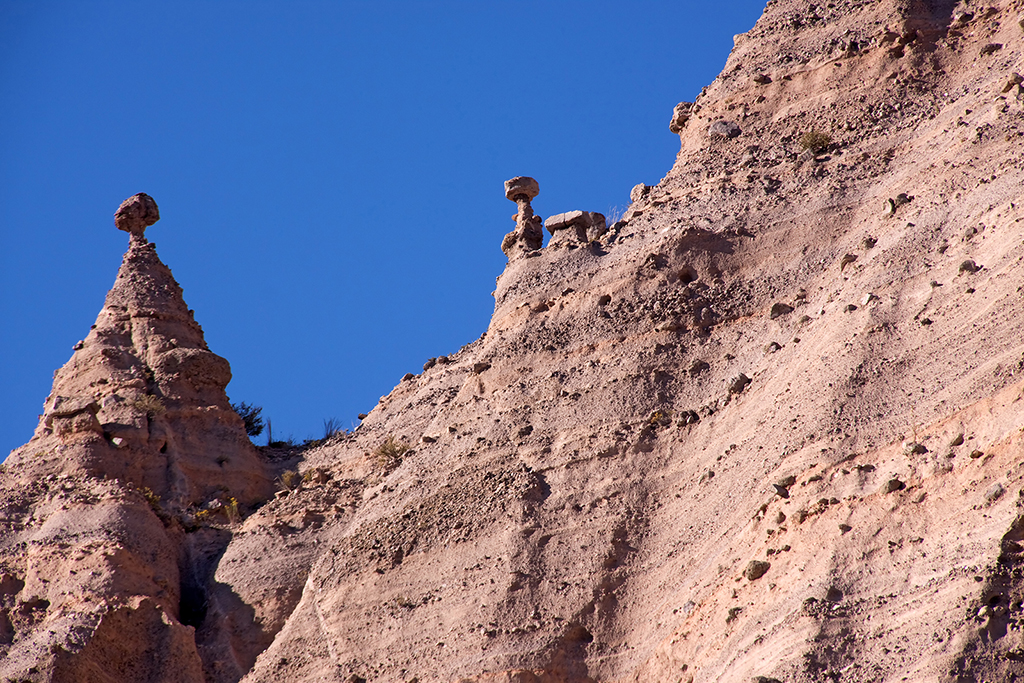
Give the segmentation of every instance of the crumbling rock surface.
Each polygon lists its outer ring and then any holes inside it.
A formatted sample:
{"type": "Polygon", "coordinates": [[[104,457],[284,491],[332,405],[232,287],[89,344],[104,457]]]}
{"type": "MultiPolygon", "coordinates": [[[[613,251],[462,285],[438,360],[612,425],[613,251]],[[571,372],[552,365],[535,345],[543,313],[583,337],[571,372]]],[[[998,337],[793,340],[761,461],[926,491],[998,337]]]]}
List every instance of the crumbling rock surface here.
{"type": "MultiPolygon", "coordinates": [[[[209,351],[176,281],[142,233],[157,217],[156,203],[145,194],[127,200],[118,213],[117,226],[132,233],[129,249],[95,324],[64,367],[58,370],[33,439],[7,457],[0,483],[0,674],[2,680],[105,681],[202,681],[203,664],[196,646],[195,610],[186,575],[195,572],[194,551],[203,544],[187,531],[200,509],[212,501],[227,501],[241,511],[262,503],[272,494],[270,471],[249,440],[224,391],[231,375],[227,361],[209,351]]],[[[204,545],[223,550],[225,538],[204,545]]]]}
{"type": "MultiPolygon", "coordinates": [[[[115,433],[133,450],[175,431],[170,419],[133,414],[111,420],[105,390],[68,391],[63,384],[103,377],[141,395],[150,383],[129,384],[136,362],[152,370],[162,394],[218,406],[219,363],[207,357],[170,365],[172,346],[147,335],[128,350],[64,368],[35,439],[5,468],[0,593],[0,670],[35,680],[78,662],[82,673],[106,656],[127,672],[96,680],[146,680],[118,653],[158,651],[181,659],[181,680],[238,681],[766,682],[1007,681],[1024,679],[1021,629],[1024,624],[1024,475],[1021,208],[1024,91],[1015,77],[1024,46],[1019,2],[981,8],[951,2],[806,4],[774,0],[752,31],[740,36],[721,76],[672,117],[681,145],[676,163],[658,185],[636,187],[624,218],[601,235],[558,240],[542,249],[528,191],[516,193],[517,229],[502,242],[510,261],[496,283],[494,316],[482,337],[398,384],[355,430],[298,453],[298,481],[240,519],[197,520],[185,511],[152,513],[142,494],[94,473],[117,466],[120,477],[142,477],[176,500],[202,500],[205,465],[177,450],[175,475],[161,480],[154,467],[118,465],[113,446],[65,466],[40,445],[85,449],[115,433]],[[132,624],[133,649],[96,640],[109,622],[132,624]],[[740,135],[709,136],[717,121],[733,121],[740,135]],[[163,611],[164,630],[152,631],[154,604],[163,611]]],[[[101,347],[92,333],[72,360],[101,347]]]]}
{"type": "Polygon", "coordinates": [[[268,479],[236,413],[230,406],[224,390],[232,375],[227,361],[208,350],[203,334],[169,269],[159,260],[154,243],[132,240],[116,279],[93,328],[77,347],[71,359],[55,375],[52,391],[44,403],[44,413],[32,441],[10,455],[6,465],[20,477],[33,478],[56,472],[105,476],[148,488],[167,503],[179,508],[202,503],[223,492],[248,505],[264,500],[270,491],[268,479]]]}

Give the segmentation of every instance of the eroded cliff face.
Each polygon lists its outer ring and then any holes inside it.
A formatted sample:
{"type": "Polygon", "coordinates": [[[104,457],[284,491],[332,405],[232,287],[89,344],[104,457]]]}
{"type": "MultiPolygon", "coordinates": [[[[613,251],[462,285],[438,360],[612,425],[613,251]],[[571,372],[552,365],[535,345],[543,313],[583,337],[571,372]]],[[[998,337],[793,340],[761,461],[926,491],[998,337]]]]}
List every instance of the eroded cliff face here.
{"type": "MultiPolygon", "coordinates": [[[[205,569],[188,585],[204,608],[183,627],[170,607],[139,642],[190,663],[173,680],[248,681],[868,681],[995,681],[1023,676],[1020,493],[1024,476],[1022,180],[1024,5],[882,2],[815,5],[775,0],[752,31],[739,37],[722,75],[694,102],[677,107],[670,124],[682,142],[676,164],[656,187],[636,187],[628,214],[607,231],[561,230],[540,250],[528,215],[506,239],[510,263],[497,281],[495,313],[483,337],[399,384],[353,432],[302,453],[301,482],[239,520],[186,518],[172,509],[146,533],[170,539],[131,566],[172,568],[174,553],[189,547],[205,569]]],[[[40,502],[55,495],[42,490],[3,539],[9,651],[51,656],[25,645],[50,633],[61,663],[103,662],[112,644],[75,649],[55,630],[64,613],[33,599],[59,572],[31,559],[55,545],[45,538],[109,506],[147,513],[145,501],[83,469],[68,487],[97,493],[66,518],[40,502]]],[[[60,416],[52,396],[37,439],[105,439],[82,412],[60,416]],[[77,426],[61,438],[59,418],[77,426]]],[[[172,588],[125,585],[122,613],[142,622],[177,599],[172,588]]],[[[162,479],[167,495],[190,501],[208,496],[207,460],[162,479]]],[[[9,483],[36,467],[31,442],[3,473],[9,483]]],[[[146,439],[125,433],[141,445],[165,439],[150,418],[146,439]]],[[[148,680],[127,669],[95,680],[148,680]]],[[[111,561],[90,580],[121,576],[111,561]]],[[[107,584],[77,588],[77,595],[104,594],[107,584]]],[[[74,376],[88,377],[94,361],[75,366],[74,376]]],[[[142,468],[123,475],[159,480],[142,468]]],[[[74,562],[100,562],[92,549],[74,562]]]]}

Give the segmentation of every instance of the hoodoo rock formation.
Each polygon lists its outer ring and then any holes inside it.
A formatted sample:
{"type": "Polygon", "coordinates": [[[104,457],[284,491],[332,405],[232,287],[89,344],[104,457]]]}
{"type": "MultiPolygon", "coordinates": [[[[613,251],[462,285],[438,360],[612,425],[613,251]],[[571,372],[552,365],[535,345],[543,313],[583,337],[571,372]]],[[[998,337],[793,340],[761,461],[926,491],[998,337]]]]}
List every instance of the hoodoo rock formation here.
{"type": "Polygon", "coordinates": [[[218,494],[234,497],[248,506],[263,501],[271,491],[269,479],[224,391],[232,375],[227,361],[208,350],[202,332],[171,273],[143,234],[160,217],[154,199],[141,192],[125,201],[114,216],[118,228],[131,233],[131,241],[116,280],[89,335],[75,346],[74,356],[55,374],[52,393],[46,399],[43,416],[32,440],[6,460],[11,472],[34,480],[49,474],[70,473],[117,479],[151,491],[174,511],[203,503],[218,494]]]}
{"type": "Polygon", "coordinates": [[[194,588],[204,560],[196,555],[217,547],[218,540],[195,528],[197,517],[212,504],[240,513],[273,495],[270,474],[224,393],[231,375],[227,361],[208,350],[201,329],[182,298],[182,291],[143,234],[159,217],[155,201],[143,193],[126,200],[114,215],[117,227],[131,233],[130,247],[94,326],[56,377],[34,437],[6,459],[0,485],[0,680],[103,681],[107,680],[202,681],[202,668],[191,622],[204,607],[194,588]]]}
{"type": "Polygon", "coordinates": [[[505,193],[507,198],[517,203],[518,211],[513,217],[516,222],[516,228],[504,237],[501,247],[504,252],[510,259],[521,254],[533,252],[541,248],[543,240],[542,220],[533,213],[531,202],[539,193],[539,185],[535,179],[527,177],[518,176],[505,182],[505,193]]]}
{"type": "Polygon", "coordinates": [[[519,206],[516,229],[501,242],[509,261],[496,286],[494,316],[482,337],[398,384],[355,430],[304,451],[297,475],[269,497],[264,464],[250,448],[223,394],[228,365],[210,352],[151,246],[135,238],[97,326],[58,375],[34,440],[11,456],[0,478],[0,677],[34,681],[455,682],[469,683],[1014,681],[1024,679],[1024,293],[1024,87],[1024,4],[886,0],[821,4],[772,0],[753,30],[737,37],[724,71],[694,102],[677,105],[669,125],[682,144],[675,164],[658,185],[635,187],[630,208],[613,226],[582,210],[548,220],[555,235],[547,247],[530,203],[540,187],[528,177],[507,182],[505,195],[519,206]],[[234,514],[199,514],[214,497],[240,501],[234,514]]]}

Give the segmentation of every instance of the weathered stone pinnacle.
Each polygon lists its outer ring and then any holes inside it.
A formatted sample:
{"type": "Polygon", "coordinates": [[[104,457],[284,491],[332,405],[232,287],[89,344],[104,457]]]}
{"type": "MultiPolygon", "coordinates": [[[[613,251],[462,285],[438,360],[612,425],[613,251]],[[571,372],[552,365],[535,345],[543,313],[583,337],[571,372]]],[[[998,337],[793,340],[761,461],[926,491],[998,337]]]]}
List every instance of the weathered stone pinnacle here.
{"type": "Polygon", "coordinates": [[[138,193],[127,199],[120,205],[114,215],[116,228],[128,232],[133,236],[144,239],[145,229],[159,220],[159,209],[154,199],[146,193],[138,193]]]}
{"type": "Polygon", "coordinates": [[[530,201],[539,194],[539,183],[531,177],[518,176],[504,182],[506,198],[517,203],[518,211],[515,217],[516,223],[516,228],[505,236],[502,243],[502,250],[510,259],[517,253],[540,249],[543,243],[543,232],[540,218],[534,215],[530,201]]]}
{"type": "Polygon", "coordinates": [[[261,504],[273,493],[272,482],[224,391],[232,376],[228,361],[208,349],[202,330],[184,300],[182,289],[143,232],[158,219],[156,202],[146,194],[138,194],[123,202],[116,215],[116,226],[132,235],[114,285],[87,336],[75,345],[71,359],[55,373],[51,393],[44,403],[42,418],[31,441],[7,459],[36,476],[75,471],[118,480],[153,491],[166,510],[183,510],[228,495],[243,505],[261,504]]]}

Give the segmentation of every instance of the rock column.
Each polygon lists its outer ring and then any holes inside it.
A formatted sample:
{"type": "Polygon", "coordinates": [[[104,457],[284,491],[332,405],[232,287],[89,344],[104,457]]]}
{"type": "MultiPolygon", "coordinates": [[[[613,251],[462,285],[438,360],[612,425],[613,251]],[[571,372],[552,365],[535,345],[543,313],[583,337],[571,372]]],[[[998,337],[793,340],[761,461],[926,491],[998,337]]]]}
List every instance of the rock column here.
{"type": "Polygon", "coordinates": [[[527,252],[541,249],[543,242],[543,231],[541,218],[534,214],[530,201],[539,194],[539,183],[533,178],[519,176],[505,182],[505,193],[507,198],[517,203],[518,211],[514,218],[516,222],[516,228],[505,236],[502,243],[502,250],[510,259],[527,252]]]}

